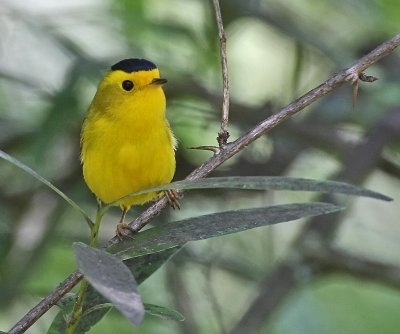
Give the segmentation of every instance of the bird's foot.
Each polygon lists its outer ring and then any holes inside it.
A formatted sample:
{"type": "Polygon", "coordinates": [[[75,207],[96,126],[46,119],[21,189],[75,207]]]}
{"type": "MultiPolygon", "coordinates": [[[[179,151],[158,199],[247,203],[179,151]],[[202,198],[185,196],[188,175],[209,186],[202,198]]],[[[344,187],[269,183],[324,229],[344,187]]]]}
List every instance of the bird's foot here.
{"type": "Polygon", "coordinates": [[[176,209],[180,209],[180,204],[179,202],[180,196],[177,190],[166,190],[165,193],[165,195],[167,199],[169,204],[174,210],[176,209]]]}
{"type": "Polygon", "coordinates": [[[118,223],[116,229],[116,234],[120,240],[131,237],[131,235],[129,235],[129,232],[132,234],[135,234],[137,231],[129,225],[123,222],[118,223]],[[127,231],[129,231],[128,234],[127,231]]]}

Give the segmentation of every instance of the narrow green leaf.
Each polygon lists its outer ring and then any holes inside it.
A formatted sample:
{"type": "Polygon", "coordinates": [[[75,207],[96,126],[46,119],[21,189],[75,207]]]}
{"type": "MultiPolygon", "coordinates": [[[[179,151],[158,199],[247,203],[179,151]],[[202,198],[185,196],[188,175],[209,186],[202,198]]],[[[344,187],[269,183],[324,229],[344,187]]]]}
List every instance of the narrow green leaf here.
{"type": "Polygon", "coordinates": [[[86,333],[109,312],[113,308],[113,304],[108,302],[108,300],[101,295],[90,285],[89,286],[85,298],[85,302],[83,308],[83,314],[78,324],[77,329],[75,334],[82,334],[86,333]]]}
{"type": "Polygon", "coordinates": [[[78,267],[90,284],[103,296],[107,299],[133,324],[138,325],[142,322],[144,315],[144,308],[137,288],[137,284],[132,274],[126,266],[116,257],[102,250],[96,249],[82,243],[73,243],[73,249],[78,262],[78,267]]]}
{"type": "Polygon", "coordinates": [[[220,177],[190,180],[185,180],[173,182],[168,184],[141,190],[128,195],[110,204],[110,206],[114,205],[123,199],[150,192],[154,192],[172,189],[180,189],[184,190],[199,189],[210,189],[225,188],[249,190],[279,190],[302,191],[309,191],[329,193],[338,193],[357,196],[367,197],[387,201],[392,201],[392,198],[377,192],[349,184],[344,182],[332,181],[323,181],[311,179],[271,176],[236,176],[232,177],[220,177]]]}
{"type": "Polygon", "coordinates": [[[63,298],[62,298],[58,301],[57,306],[66,314],[71,312],[72,311],[74,302],[75,302],[76,295],[77,294],[69,292],[71,293],[66,293],[63,298]]]}
{"type": "Polygon", "coordinates": [[[108,312],[111,307],[112,309],[113,305],[112,303],[100,303],[102,304],[98,304],[85,311],[83,314],[83,318],[84,318],[95,312],[102,311],[102,312],[104,311],[108,312]]]}
{"type": "Polygon", "coordinates": [[[40,175],[32,169],[18,160],[4,152],[5,151],[0,150],[0,158],[5,160],[24,171],[45,185],[57,194],[69,204],[69,205],[82,214],[82,215],[88,223],[93,223],[89,217],[85,211],[75,202],[70,198],[63,192],[46,179],[40,175]]]}
{"type": "Polygon", "coordinates": [[[71,293],[67,293],[56,305],[60,307],[60,311],[57,314],[48,330],[46,334],[64,334],[66,331],[67,325],[66,320],[71,313],[72,312],[75,300],[75,294],[71,293]]]}
{"type": "Polygon", "coordinates": [[[200,216],[179,221],[162,224],[139,233],[135,235],[129,240],[125,240],[115,245],[111,246],[108,250],[122,258],[127,258],[145,254],[148,254],[185,244],[185,242],[205,239],[242,231],[258,227],[294,220],[305,217],[310,217],[323,214],[331,213],[343,209],[330,203],[300,203],[296,204],[279,205],[263,208],[257,208],[228,211],[200,216]]]}
{"type": "Polygon", "coordinates": [[[214,178],[198,179],[190,181],[185,180],[173,182],[168,189],[204,189],[231,188],[247,190],[280,190],[303,191],[309,191],[331,193],[337,193],[368,197],[388,201],[393,199],[383,194],[343,182],[335,181],[324,181],[312,179],[272,176],[235,176],[233,177],[218,177],[214,178]]]}
{"type": "Polygon", "coordinates": [[[165,263],[176,253],[180,250],[180,247],[176,247],[167,249],[158,252],[124,260],[124,264],[128,267],[133,274],[137,281],[139,285],[142,283],[156,271],[165,263]]]}
{"type": "Polygon", "coordinates": [[[46,333],[49,334],[64,334],[66,331],[67,326],[66,323],[65,316],[63,312],[64,311],[59,311],[56,316],[53,320],[50,327],[46,333]]]}
{"type": "MultiPolygon", "coordinates": [[[[90,285],[85,296],[83,307],[83,315],[81,321],[79,322],[76,334],[82,334],[88,332],[92,326],[93,326],[103,318],[112,307],[108,305],[107,300],[102,296],[90,285]]],[[[133,258],[123,261],[124,263],[132,273],[136,279],[137,283],[140,284],[151,275],[167,261],[174,254],[180,249],[178,248],[172,248],[161,252],[133,258]]]]}
{"type": "Polygon", "coordinates": [[[166,320],[183,321],[185,320],[185,318],[182,314],[175,310],[169,308],[151,304],[147,304],[145,303],[144,305],[146,313],[159,317],[166,320]]]}

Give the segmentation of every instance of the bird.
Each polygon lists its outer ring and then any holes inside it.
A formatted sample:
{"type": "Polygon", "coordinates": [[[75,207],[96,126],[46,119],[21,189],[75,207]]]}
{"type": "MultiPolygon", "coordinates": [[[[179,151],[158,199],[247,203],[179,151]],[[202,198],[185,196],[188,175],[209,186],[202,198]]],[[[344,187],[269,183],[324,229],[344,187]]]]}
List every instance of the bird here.
{"type": "MultiPolygon", "coordinates": [[[[109,204],[114,202],[131,193],[147,188],[169,183],[173,178],[176,167],[175,155],[176,145],[176,140],[166,117],[166,98],[162,86],[168,81],[160,76],[160,71],[154,63],[146,59],[134,58],[128,58],[118,62],[111,67],[99,83],[97,90],[84,119],[81,132],[81,160],[84,179],[88,187],[102,203],[109,204]]],[[[151,192],[122,199],[117,204],[123,211],[115,233],[121,238],[126,236],[126,230],[134,231],[125,221],[126,214],[133,205],[141,205],[162,196],[163,192],[151,192]]],[[[164,191],[172,208],[179,207],[178,198],[175,191],[164,191]]]]}

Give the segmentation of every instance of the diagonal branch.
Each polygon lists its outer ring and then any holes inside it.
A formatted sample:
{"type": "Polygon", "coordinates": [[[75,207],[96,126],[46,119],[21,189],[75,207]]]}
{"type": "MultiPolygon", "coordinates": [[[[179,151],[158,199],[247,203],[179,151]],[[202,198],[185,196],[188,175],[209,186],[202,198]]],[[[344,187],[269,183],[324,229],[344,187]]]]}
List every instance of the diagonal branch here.
{"type": "MultiPolygon", "coordinates": [[[[389,54],[400,45],[400,33],[383,43],[349,67],[339,72],[317,87],[296,100],[282,109],[278,112],[258,124],[238,139],[222,147],[220,151],[188,175],[187,179],[191,180],[201,178],[206,176],[227,160],[240,151],[245,147],[270,130],[317,100],[331,92],[343,84],[348,81],[353,82],[358,79],[358,75],[381,59],[389,54]]],[[[75,272],[65,280],[47,297],[31,310],[10,330],[9,334],[17,334],[24,333],[38,319],[49,309],[59,301],[63,295],[69,291],[79,282],[82,277],[80,273],[75,272]]],[[[136,230],[143,228],[148,222],[159,214],[167,205],[167,199],[164,197],[158,201],[145,211],[129,225],[136,230]]],[[[118,238],[112,238],[108,244],[109,245],[119,242],[118,238]]]]}

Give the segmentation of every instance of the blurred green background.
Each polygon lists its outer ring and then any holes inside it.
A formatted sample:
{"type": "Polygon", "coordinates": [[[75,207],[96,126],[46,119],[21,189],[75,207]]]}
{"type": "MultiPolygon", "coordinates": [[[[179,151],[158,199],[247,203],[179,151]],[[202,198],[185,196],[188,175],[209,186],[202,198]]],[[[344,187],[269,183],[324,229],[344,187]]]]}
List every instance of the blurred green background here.
{"type": "MultiPolygon", "coordinates": [[[[222,89],[217,31],[211,1],[192,0],[98,1],[2,0],[0,13],[0,148],[27,164],[66,193],[92,215],[97,204],[83,181],[79,159],[79,132],[85,112],[95,92],[97,83],[109,66],[123,58],[142,57],[154,61],[169,81],[165,87],[168,101],[168,117],[179,142],[176,179],[181,179],[209,157],[211,153],[186,149],[193,146],[216,145],[222,89]]],[[[304,263],[296,269],[296,283],[287,286],[284,295],[269,311],[259,310],[257,333],[285,334],[292,333],[398,333],[400,300],[400,266],[400,206],[400,59],[398,50],[365,72],[380,78],[375,84],[361,84],[357,103],[353,111],[350,85],[342,87],[258,140],[219,168],[213,175],[286,175],[319,179],[340,178],[384,193],[394,198],[394,202],[388,203],[367,199],[346,199],[347,211],[336,220],[333,233],[326,233],[324,242],[362,261],[366,260],[383,265],[381,273],[361,275],[351,264],[339,268],[328,261],[321,272],[313,264],[304,263]]],[[[231,94],[230,134],[233,140],[280,108],[319,84],[397,32],[400,8],[396,0],[302,0],[221,0],[221,9],[228,40],[228,54],[231,94]]],[[[186,322],[176,323],[147,316],[141,328],[134,328],[116,311],[111,312],[89,333],[230,333],[258,297],[268,298],[273,291],[261,292],[282,264],[296,263],[299,249],[292,242],[307,234],[307,223],[293,222],[190,244],[140,287],[144,302],[174,307],[186,316],[186,322]]],[[[32,178],[4,161],[0,161],[0,330],[7,330],[76,267],[70,245],[75,241],[88,242],[89,232],[83,219],[55,195],[32,178]]],[[[166,210],[157,222],[235,208],[309,201],[316,195],[290,192],[242,192],[219,190],[186,192],[181,211],[166,210]]],[[[106,242],[113,234],[120,211],[116,208],[104,219],[101,238],[106,242]]],[[[28,333],[45,333],[57,311],[54,307],[28,333]]],[[[132,219],[145,208],[141,207],[129,212],[132,219]]]]}

